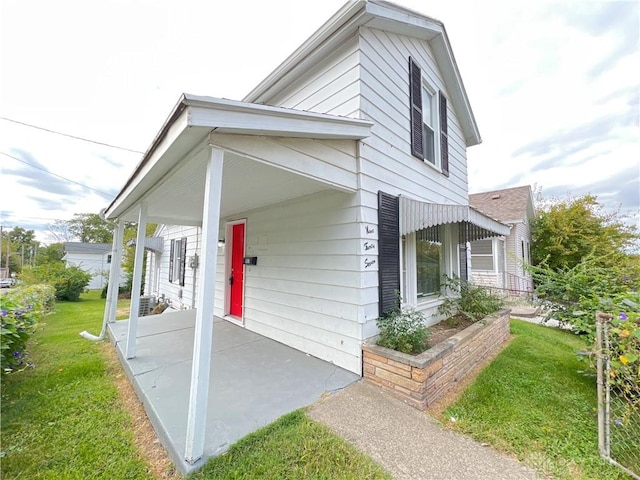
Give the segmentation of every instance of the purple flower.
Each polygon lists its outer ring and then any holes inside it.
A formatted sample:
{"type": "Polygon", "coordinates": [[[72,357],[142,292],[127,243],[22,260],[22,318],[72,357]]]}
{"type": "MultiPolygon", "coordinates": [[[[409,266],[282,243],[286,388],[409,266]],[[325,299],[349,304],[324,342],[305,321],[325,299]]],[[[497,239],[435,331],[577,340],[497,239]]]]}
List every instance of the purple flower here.
{"type": "Polygon", "coordinates": [[[627,320],[628,316],[627,317],[626,313],[622,312],[619,314],[619,318],[622,320],[627,320]]]}
{"type": "Polygon", "coordinates": [[[4,310],[1,310],[0,312],[0,316],[4,317],[8,315],[8,312],[4,310]]]}
{"type": "Polygon", "coordinates": [[[618,418],[619,419],[616,419],[614,423],[617,425],[622,426],[623,424],[622,420],[618,418]]]}

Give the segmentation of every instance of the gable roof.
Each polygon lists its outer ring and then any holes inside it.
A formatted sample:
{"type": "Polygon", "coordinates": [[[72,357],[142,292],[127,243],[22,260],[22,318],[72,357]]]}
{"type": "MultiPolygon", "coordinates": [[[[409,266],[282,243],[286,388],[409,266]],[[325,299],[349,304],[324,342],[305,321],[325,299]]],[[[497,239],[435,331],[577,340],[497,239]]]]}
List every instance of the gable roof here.
{"type": "Polygon", "coordinates": [[[497,219],[503,222],[516,223],[527,219],[533,216],[534,212],[532,193],[531,187],[528,185],[518,187],[479,193],[469,195],[469,204],[473,207],[489,216],[497,219]]]}
{"type": "Polygon", "coordinates": [[[103,254],[108,252],[112,250],[112,245],[108,243],[95,243],[73,242],[66,242],[64,245],[64,253],[91,254],[103,254]]]}
{"type": "Polygon", "coordinates": [[[425,40],[430,43],[448,91],[451,103],[459,118],[467,147],[481,143],[481,138],[444,25],[442,22],[388,1],[378,0],[352,0],[348,2],[246,96],[243,101],[254,103],[268,103],[281,91],[298,80],[300,76],[309,70],[348,38],[356,34],[360,27],[365,26],[425,40]]]}

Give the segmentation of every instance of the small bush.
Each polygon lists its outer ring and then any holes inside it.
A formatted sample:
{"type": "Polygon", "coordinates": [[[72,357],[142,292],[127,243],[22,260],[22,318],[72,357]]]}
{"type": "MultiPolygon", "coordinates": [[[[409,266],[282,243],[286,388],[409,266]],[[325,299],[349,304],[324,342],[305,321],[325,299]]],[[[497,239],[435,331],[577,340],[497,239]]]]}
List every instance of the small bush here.
{"type": "Polygon", "coordinates": [[[446,277],[442,288],[446,295],[444,301],[438,308],[438,312],[450,318],[455,318],[456,315],[462,315],[471,321],[476,322],[491,314],[495,313],[504,306],[504,302],[502,298],[486,287],[480,285],[476,285],[458,278],[450,278],[446,277]]]}
{"type": "Polygon", "coordinates": [[[419,354],[428,348],[429,329],[425,326],[425,320],[424,315],[420,312],[410,308],[403,308],[389,313],[377,320],[377,325],[380,332],[377,344],[384,347],[409,354],[419,354]]]}
{"type": "Polygon", "coordinates": [[[52,262],[24,270],[20,277],[25,284],[47,284],[52,285],[55,289],[55,295],[57,300],[78,301],[81,294],[89,283],[93,276],[76,266],[65,267],[64,263],[60,262],[52,262]]]}
{"type": "Polygon", "coordinates": [[[27,343],[45,314],[53,305],[55,297],[54,287],[47,285],[35,285],[31,286],[19,287],[6,294],[0,296],[0,361],[2,375],[26,368],[30,363],[25,361],[28,354],[26,350],[27,343]]]}

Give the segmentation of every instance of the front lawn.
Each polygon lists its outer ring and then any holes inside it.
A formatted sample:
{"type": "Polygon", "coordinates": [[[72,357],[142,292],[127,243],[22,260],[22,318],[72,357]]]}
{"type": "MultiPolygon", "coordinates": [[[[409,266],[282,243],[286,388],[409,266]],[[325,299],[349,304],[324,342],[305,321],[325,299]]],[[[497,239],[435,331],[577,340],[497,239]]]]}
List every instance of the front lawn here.
{"type": "Polygon", "coordinates": [[[360,480],[391,479],[391,477],[369,458],[358,451],[352,446],[334,434],[326,427],[307,418],[303,410],[297,410],[280,418],[275,422],[245,437],[232,446],[226,454],[209,460],[203,469],[191,476],[189,480],[242,479],[328,479],[360,480]]]}
{"type": "MultiPolygon", "coordinates": [[[[77,480],[94,479],[127,480],[165,478],[164,472],[154,477],[153,471],[158,471],[144,461],[134,442],[134,422],[118,394],[116,384],[122,380],[122,368],[113,362],[104,351],[111,346],[88,341],[78,335],[84,329],[96,334],[100,331],[105,299],[99,299],[99,291],[81,295],[81,302],[60,302],[32,339],[29,359],[35,364],[35,368],[7,376],[2,384],[0,479],[62,479],[77,480]]],[[[302,411],[295,411],[233,445],[227,454],[209,461],[203,470],[195,475],[196,479],[260,478],[333,479],[386,479],[390,477],[370,459],[332,433],[325,427],[308,419],[302,411]]],[[[129,302],[121,301],[119,307],[126,308],[129,302]]],[[[172,472],[165,473],[173,478],[172,472]]]]}
{"type": "Polygon", "coordinates": [[[457,430],[469,434],[479,441],[488,443],[500,450],[514,454],[525,463],[542,473],[558,479],[624,479],[629,478],[599,456],[598,450],[596,382],[587,365],[576,357],[576,352],[586,347],[581,338],[569,332],[553,329],[512,319],[511,328],[515,337],[505,350],[483,371],[457,402],[444,412],[443,420],[457,430]]]}
{"type": "Polygon", "coordinates": [[[99,291],[82,295],[80,302],[59,302],[32,339],[29,359],[35,364],[34,368],[6,376],[2,386],[1,426],[2,434],[0,476],[4,479],[149,479],[148,467],[138,455],[134,446],[130,417],[122,408],[114,382],[114,372],[109,370],[99,344],[88,341],[79,336],[79,332],[86,329],[97,335],[100,329],[104,303],[99,297],[99,291]]]}

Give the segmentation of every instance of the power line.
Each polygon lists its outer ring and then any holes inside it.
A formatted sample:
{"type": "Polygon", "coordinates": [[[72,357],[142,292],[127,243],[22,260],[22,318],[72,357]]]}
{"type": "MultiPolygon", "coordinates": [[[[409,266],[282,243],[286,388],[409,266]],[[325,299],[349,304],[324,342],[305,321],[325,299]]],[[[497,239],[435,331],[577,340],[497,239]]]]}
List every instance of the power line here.
{"type": "Polygon", "coordinates": [[[18,124],[36,129],[63,136],[78,140],[96,144],[112,148],[130,152],[134,153],[143,154],[144,152],[139,151],[127,148],[101,142],[81,137],[68,134],[38,126],[5,117],[0,116],[0,119],[17,124],[18,124]]]}
{"type": "Polygon", "coordinates": [[[0,150],[0,154],[1,154],[32,167],[43,171],[51,175],[80,186],[86,189],[93,191],[102,195],[109,199],[113,198],[113,195],[96,189],[83,184],[60,175],[54,173],[40,166],[33,164],[14,156],[1,151],[0,150]]]}

